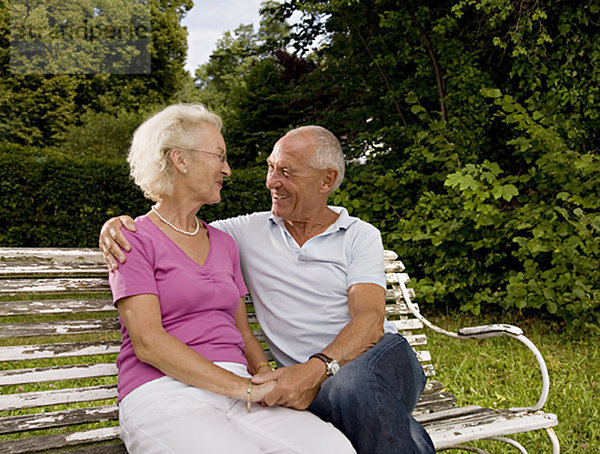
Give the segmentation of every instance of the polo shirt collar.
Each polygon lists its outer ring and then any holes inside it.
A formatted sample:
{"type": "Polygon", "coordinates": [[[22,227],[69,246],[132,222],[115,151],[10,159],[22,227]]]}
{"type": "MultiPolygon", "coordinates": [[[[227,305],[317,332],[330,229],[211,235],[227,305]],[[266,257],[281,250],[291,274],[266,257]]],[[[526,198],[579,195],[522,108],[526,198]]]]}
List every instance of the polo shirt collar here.
{"type": "MultiPolygon", "coordinates": [[[[335,231],[343,229],[344,230],[348,229],[351,225],[357,221],[357,218],[350,216],[348,212],[344,207],[332,206],[328,206],[331,210],[335,212],[339,215],[337,219],[324,233],[335,231]]],[[[282,218],[274,215],[271,211],[269,218],[270,220],[278,225],[283,228],[286,228],[282,218]]]]}

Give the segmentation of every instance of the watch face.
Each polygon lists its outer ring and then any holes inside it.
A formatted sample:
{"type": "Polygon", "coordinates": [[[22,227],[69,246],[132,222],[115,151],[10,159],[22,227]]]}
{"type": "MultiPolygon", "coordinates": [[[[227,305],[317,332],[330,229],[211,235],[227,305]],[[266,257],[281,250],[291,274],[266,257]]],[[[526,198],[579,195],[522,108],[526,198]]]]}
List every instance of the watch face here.
{"type": "Polygon", "coordinates": [[[339,371],[340,367],[338,362],[334,360],[332,360],[332,361],[328,363],[328,375],[334,375],[339,371]]]}

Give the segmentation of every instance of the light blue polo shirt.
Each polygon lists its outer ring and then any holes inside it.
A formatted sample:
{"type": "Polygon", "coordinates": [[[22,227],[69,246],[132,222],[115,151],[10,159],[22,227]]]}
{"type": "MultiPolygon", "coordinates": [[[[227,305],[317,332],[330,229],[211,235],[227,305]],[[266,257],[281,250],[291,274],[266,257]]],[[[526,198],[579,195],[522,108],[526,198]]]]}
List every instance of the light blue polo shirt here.
{"type": "MultiPolygon", "coordinates": [[[[383,249],[380,232],[373,226],[355,217],[350,216],[344,207],[328,207],[340,215],[338,219],[324,232],[312,238],[300,247],[288,231],[282,219],[269,212],[261,212],[213,222],[213,226],[232,235],[238,244],[244,277],[254,302],[257,317],[266,336],[269,347],[279,362],[286,366],[306,361],[310,355],[319,352],[332,341],[350,320],[348,308],[348,288],[357,283],[373,283],[386,288],[383,249]]],[[[384,327],[386,332],[397,332],[394,325],[386,321],[384,327]]]]}

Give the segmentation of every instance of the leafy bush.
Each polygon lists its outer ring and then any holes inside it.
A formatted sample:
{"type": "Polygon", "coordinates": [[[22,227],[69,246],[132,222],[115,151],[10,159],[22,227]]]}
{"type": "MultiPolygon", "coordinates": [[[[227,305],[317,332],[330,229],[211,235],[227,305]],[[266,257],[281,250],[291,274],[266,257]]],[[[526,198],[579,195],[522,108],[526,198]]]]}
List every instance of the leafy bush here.
{"type": "Polygon", "coordinates": [[[600,281],[600,156],[571,149],[540,112],[526,108],[497,90],[482,90],[483,98],[490,100],[492,115],[506,138],[506,143],[496,143],[490,155],[501,157],[497,162],[473,159],[469,164],[457,163],[450,153],[466,156],[458,132],[436,124],[415,134],[415,144],[425,149],[425,155],[444,164],[447,170],[434,174],[404,171],[403,167],[387,168],[384,161],[375,161],[349,169],[348,178],[341,191],[334,195],[334,201],[348,206],[352,213],[374,223],[384,232],[385,245],[396,250],[412,271],[420,300],[441,307],[456,307],[476,314],[491,309],[536,310],[567,322],[573,328],[599,330],[600,281]],[[443,186],[436,183],[441,174],[443,186]]]}
{"type": "Polygon", "coordinates": [[[88,111],[81,116],[81,125],[70,124],[66,129],[64,142],[60,147],[70,157],[81,159],[111,160],[123,160],[127,153],[134,130],[141,124],[148,115],[144,112],[128,112],[123,110],[117,115],[106,112],[98,112],[88,111]]]}
{"type": "MultiPolygon", "coordinates": [[[[104,221],[110,217],[122,214],[139,215],[147,212],[151,204],[129,178],[127,163],[121,160],[90,160],[82,161],[67,157],[55,150],[36,151],[16,146],[5,146],[0,149],[0,231],[0,246],[57,247],[96,247],[99,230],[104,221]]],[[[237,170],[226,182],[222,203],[207,207],[200,211],[200,216],[208,221],[269,207],[269,196],[264,187],[264,169],[237,170]]]]}

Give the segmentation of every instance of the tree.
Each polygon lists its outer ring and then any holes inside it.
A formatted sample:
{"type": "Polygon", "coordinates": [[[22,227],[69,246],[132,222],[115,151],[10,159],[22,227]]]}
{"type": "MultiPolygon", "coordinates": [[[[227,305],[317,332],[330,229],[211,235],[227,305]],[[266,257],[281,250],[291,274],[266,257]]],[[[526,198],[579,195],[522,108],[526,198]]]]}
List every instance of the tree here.
{"type": "Polygon", "coordinates": [[[299,98],[296,88],[300,86],[302,78],[315,69],[315,65],[308,60],[291,55],[284,50],[289,32],[289,26],[269,11],[276,3],[268,1],[264,6],[260,29],[255,33],[252,25],[242,25],[232,32],[226,32],[219,41],[208,62],[196,70],[196,83],[200,90],[199,99],[222,116],[225,124],[225,135],[229,145],[228,152],[236,166],[251,166],[264,161],[275,141],[292,126],[305,123],[309,102],[299,98]]]}
{"type": "Polygon", "coordinates": [[[348,206],[352,212],[380,226],[387,245],[398,251],[415,272],[417,287],[425,302],[479,312],[483,307],[537,309],[582,327],[598,329],[597,309],[600,304],[598,185],[598,95],[600,72],[597,64],[600,46],[595,36],[600,8],[593,2],[543,2],[491,0],[432,1],[386,0],[298,0],[284,3],[278,8],[283,19],[298,11],[304,15],[290,37],[300,56],[309,55],[318,65],[296,92],[299,97],[316,100],[313,120],[328,127],[342,137],[347,155],[360,161],[350,166],[348,179],[333,201],[348,206]],[[328,102],[318,103],[321,94],[328,102]]]}
{"type": "MultiPolygon", "coordinates": [[[[179,22],[192,5],[192,0],[152,0],[148,2],[120,2],[116,0],[87,0],[83,2],[31,2],[27,3],[13,2],[14,8],[30,6],[31,10],[16,11],[16,18],[22,17],[25,30],[33,28],[50,33],[66,33],[83,20],[88,39],[80,40],[85,47],[73,50],[83,69],[89,70],[100,57],[112,58],[101,53],[103,48],[93,40],[89,39],[90,29],[104,31],[113,30],[108,20],[113,20],[116,30],[123,30],[123,20],[130,20],[142,10],[149,10],[152,21],[150,57],[152,72],[148,74],[120,74],[116,73],[80,74],[55,74],[61,71],[61,59],[44,74],[9,74],[10,54],[4,50],[0,55],[2,72],[7,75],[0,83],[0,105],[4,118],[2,129],[7,142],[37,146],[62,145],[65,139],[65,131],[68,127],[81,124],[82,115],[88,112],[104,112],[115,115],[123,111],[138,111],[148,106],[167,102],[181,90],[189,77],[183,68],[187,47],[185,30],[179,22]],[[62,29],[55,22],[59,15],[65,24],[72,27],[62,29]],[[100,22],[93,28],[88,21],[90,17],[100,22]],[[123,3],[126,7],[118,9],[123,3]]],[[[124,62],[131,62],[143,54],[143,49],[133,49],[128,43],[124,43],[115,61],[125,56],[124,62]]],[[[9,29],[9,17],[4,7],[0,16],[4,31],[9,29]]],[[[45,54],[33,52],[34,62],[45,54]]],[[[24,35],[15,32],[16,37],[24,35]]],[[[6,34],[1,38],[6,41],[6,34]]]]}

